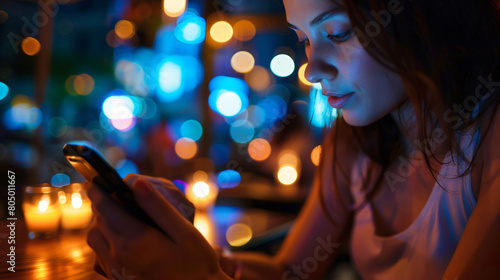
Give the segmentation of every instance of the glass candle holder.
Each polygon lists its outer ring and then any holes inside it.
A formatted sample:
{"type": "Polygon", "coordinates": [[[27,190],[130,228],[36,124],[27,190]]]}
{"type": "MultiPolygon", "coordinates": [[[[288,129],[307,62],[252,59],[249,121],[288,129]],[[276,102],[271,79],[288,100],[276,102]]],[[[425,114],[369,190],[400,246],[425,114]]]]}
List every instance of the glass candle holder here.
{"type": "Polygon", "coordinates": [[[87,228],[91,221],[93,216],[90,202],[82,185],[78,183],[73,183],[62,188],[58,193],[58,199],[61,206],[62,214],[61,225],[64,230],[79,230],[87,228]]]}
{"type": "Polygon", "coordinates": [[[58,188],[51,187],[49,184],[41,184],[43,185],[31,186],[26,187],[24,191],[24,198],[22,206],[25,220],[29,231],[29,238],[46,237],[55,235],[59,228],[61,216],[61,211],[58,199],[58,188]]]}

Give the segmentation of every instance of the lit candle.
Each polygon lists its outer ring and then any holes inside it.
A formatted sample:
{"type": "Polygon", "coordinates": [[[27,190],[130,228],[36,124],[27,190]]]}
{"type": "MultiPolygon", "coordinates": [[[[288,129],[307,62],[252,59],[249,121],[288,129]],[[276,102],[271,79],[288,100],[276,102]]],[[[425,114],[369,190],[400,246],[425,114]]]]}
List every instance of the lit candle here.
{"type": "Polygon", "coordinates": [[[32,232],[54,232],[58,230],[61,214],[58,205],[52,202],[49,195],[44,194],[35,206],[27,203],[23,204],[24,215],[27,225],[28,229],[32,232]]]}
{"type": "Polygon", "coordinates": [[[61,204],[62,208],[62,228],[70,230],[79,229],[84,229],[90,224],[92,217],[91,203],[86,197],[82,190],[80,184],[72,184],[67,187],[67,195],[63,196],[59,195],[59,200],[61,204]]]}

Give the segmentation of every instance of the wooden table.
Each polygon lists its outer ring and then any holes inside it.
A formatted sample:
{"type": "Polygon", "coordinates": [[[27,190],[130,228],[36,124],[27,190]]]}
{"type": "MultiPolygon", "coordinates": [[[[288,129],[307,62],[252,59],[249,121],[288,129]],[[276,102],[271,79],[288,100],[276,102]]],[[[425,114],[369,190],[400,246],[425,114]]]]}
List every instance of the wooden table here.
{"type": "Polygon", "coordinates": [[[51,238],[43,239],[28,239],[28,232],[24,220],[16,220],[16,242],[15,247],[16,261],[15,272],[8,271],[7,255],[10,245],[6,243],[7,221],[1,221],[0,240],[0,279],[19,279],[28,280],[55,279],[96,280],[105,278],[93,271],[93,252],[86,242],[86,234],[87,230],[72,232],[63,231],[51,238]]]}
{"type": "MultiPolygon", "coordinates": [[[[7,221],[0,221],[0,279],[40,280],[45,279],[56,280],[60,279],[81,280],[95,280],[106,279],[93,271],[94,253],[86,242],[86,230],[74,232],[61,231],[55,237],[46,239],[28,239],[28,231],[24,221],[20,219],[16,221],[16,272],[8,272],[7,255],[9,247],[7,243],[8,232],[7,221]]],[[[258,245],[269,238],[269,232],[275,235],[283,235],[289,227],[296,215],[253,209],[242,209],[234,207],[222,206],[217,206],[209,213],[197,215],[197,223],[201,226],[200,230],[211,244],[226,246],[225,234],[228,227],[233,224],[239,222],[246,223],[252,228],[253,236],[251,243],[258,245]]]]}

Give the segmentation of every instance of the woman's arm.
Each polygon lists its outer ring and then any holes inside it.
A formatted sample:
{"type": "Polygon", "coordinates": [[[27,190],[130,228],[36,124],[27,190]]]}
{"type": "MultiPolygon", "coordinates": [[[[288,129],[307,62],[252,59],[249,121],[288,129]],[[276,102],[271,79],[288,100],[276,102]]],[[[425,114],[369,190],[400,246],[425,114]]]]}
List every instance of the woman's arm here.
{"type": "MultiPolygon", "coordinates": [[[[334,191],[334,182],[332,176],[332,163],[333,153],[331,147],[325,150],[325,160],[322,180],[324,184],[320,185],[318,172],[313,188],[295,223],[277,254],[273,257],[260,254],[243,252],[234,254],[234,258],[242,264],[242,279],[246,280],[255,279],[274,279],[279,280],[318,279],[327,272],[338,253],[341,246],[350,230],[352,215],[341,206],[341,199],[347,205],[351,201],[349,189],[345,187],[349,182],[338,173],[336,180],[343,184],[343,188],[339,188],[342,199],[334,191]],[[322,209],[319,194],[322,190],[326,205],[333,221],[330,221],[322,209]]],[[[227,274],[234,275],[234,267],[227,274]]],[[[343,160],[348,160],[344,156],[343,160]]]]}
{"type": "Polygon", "coordinates": [[[498,108],[494,118],[480,151],[479,160],[479,166],[482,166],[482,173],[478,199],[474,210],[467,223],[466,227],[443,278],[448,280],[461,279],[499,279],[500,275],[500,206],[499,202],[500,198],[500,147],[498,144],[500,141],[500,111],[498,108]]]}

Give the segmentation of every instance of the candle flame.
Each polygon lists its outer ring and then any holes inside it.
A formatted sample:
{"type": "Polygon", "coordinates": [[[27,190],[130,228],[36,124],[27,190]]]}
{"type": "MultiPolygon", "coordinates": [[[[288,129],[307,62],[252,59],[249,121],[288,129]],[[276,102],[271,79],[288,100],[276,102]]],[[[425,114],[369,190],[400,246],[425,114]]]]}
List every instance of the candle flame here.
{"type": "Polygon", "coordinates": [[[65,204],[66,202],[66,193],[65,195],[64,191],[60,191],[58,192],[59,198],[59,203],[61,204],[65,204]]]}
{"type": "Polygon", "coordinates": [[[48,207],[48,201],[44,200],[41,200],[38,205],[39,210],[42,212],[46,211],[48,207]]]}
{"type": "Polygon", "coordinates": [[[73,193],[72,196],[72,206],[75,208],[81,208],[82,204],[83,204],[82,201],[80,193],[73,193]]]}

